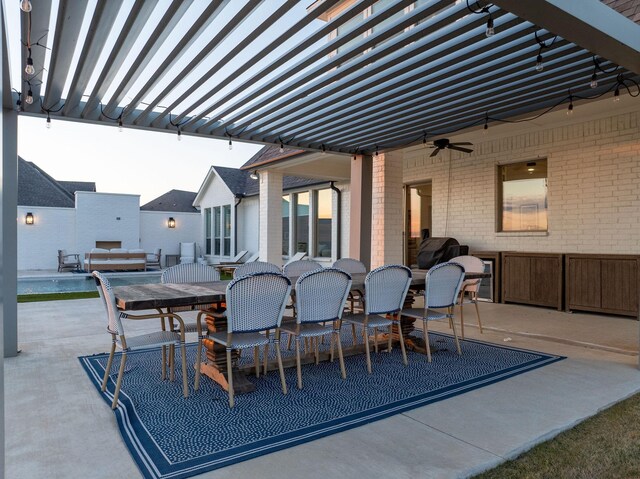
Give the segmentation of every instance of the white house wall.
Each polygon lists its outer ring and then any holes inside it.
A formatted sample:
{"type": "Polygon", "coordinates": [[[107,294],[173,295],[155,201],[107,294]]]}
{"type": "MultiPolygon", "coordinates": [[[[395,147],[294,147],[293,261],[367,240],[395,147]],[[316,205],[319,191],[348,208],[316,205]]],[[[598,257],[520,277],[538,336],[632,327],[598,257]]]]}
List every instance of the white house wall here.
{"type": "MultiPolygon", "coordinates": [[[[492,138],[473,140],[475,151],[470,155],[453,152],[449,171],[448,151],[433,158],[428,157],[432,150],[421,148],[404,150],[404,183],[412,183],[431,180],[433,189],[433,221],[432,236],[451,236],[475,250],[497,250],[506,251],[640,254],[640,110],[634,110],[582,119],[577,106],[571,123],[537,126],[529,123],[524,131],[522,125],[506,127],[508,133],[492,138]],[[534,161],[538,158],[547,158],[548,178],[548,232],[522,233],[496,233],[497,197],[497,164],[519,161],[534,161]],[[508,134],[510,128],[519,132],[508,134]]],[[[458,142],[472,138],[457,137],[458,142]]]]}
{"type": "Polygon", "coordinates": [[[259,200],[258,196],[251,196],[243,199],[238,208],[238,220],[236,233],[238,236],[238,251],[247,250],[252,254],[259,252],[259,200]]]}
{"type": "Polygon", "coordinates": [[[200,213],[144,211],[140,211],[140,247],[147,252],[152,252],[157,248],[161,248],[162,252],[162,265],[165,266],[165,254],[179,254],[179,242],[196,242],[198,245],[198,255],[203,254],[203,233],[201,217],[200,213]],[[169,217],[175,218],[175,228],[168,228],[168,221],[169,217]]]}
{"type": "Polygon", "coordinates": [[[54,208],[46,207],[18,206],[18,222],[17,227],[18,245],[17,250],[18,256],[17,266],[19,270],[57,269],[57,250],[66,249],[71,253],[75,253],[76,238],[75,231],[76,226],[75,217],[75,208],[54,208]],[[25,225],[25,217],[28,211],[34,215],[34,225],[25,225]]]}
{"type": "Polygon", "coordinates": [[[97,241],[120,241],[122,248],[131,249],[140,247],[140,222],[139,195],[119,194],[88,192],[76,192],[76,248],[82,255],[95,247],[97,241]]]}

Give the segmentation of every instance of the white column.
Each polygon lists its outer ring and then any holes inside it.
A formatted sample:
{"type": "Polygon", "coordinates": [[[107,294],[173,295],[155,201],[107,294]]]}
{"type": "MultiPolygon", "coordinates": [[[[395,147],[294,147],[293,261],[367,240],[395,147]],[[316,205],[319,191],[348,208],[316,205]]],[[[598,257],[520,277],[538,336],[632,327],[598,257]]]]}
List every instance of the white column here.
{"type": "Polygon", "coordinates": [[[270,171],[262,171],[260,174],[260,193],[259,197],[260,209],[260,219],[259,248],[260,260],[269,262],[280,265],[282,261],[282,174],[270,171]]]}
{"type": "Polygon", "coordinates": [[[351,161],[350,206],[349,227],[349,256],[362,261],[369,269],[371,258],[371,197],[371,188],[372,162],[370,156],[359,155],[351,161]]]}
{"type": "Polygon", "coordinates": [[[371,242],[371,269],[386,264],[402,264],[403,236],[403,154],[399,151],[383,153],[373,157],[372,189],[372,219],[371,242]]]}

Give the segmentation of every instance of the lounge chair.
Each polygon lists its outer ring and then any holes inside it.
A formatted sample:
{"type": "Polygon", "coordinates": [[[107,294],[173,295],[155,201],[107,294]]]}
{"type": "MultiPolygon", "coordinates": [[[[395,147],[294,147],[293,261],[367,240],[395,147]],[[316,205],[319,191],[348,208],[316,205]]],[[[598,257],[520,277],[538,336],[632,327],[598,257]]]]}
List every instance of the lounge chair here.
{"type": "Polygon", "coordinates": [[[63,272],[61,271],[68,270],[77,271],[81,269],[81,266],[79,254],[70,254],[65,251],[67,250],[58,250],[58,272],[63,272]]]}

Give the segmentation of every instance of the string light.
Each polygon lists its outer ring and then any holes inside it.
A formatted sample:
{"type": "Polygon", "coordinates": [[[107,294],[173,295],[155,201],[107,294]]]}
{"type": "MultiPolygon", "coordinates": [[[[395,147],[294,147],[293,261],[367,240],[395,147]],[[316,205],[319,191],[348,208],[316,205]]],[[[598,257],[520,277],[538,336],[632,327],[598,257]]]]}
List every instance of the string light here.
{"type": "Polygon", "coordinates": [[[551,47],[557,39],[557,35],[550,41],[552,42],[547,43],[541,40],[538,36],[538,32],[535,30],[534,35],[535,40],[539,46],[538,54],[536,57],[535,71],[539,72],[543,71],[544,67],[543,62],[543,58],[542,53],[543,49],[551,47]]]}
{"type": "Polygon", "coordinates": [[[483,128],[483,134],[487,134],[488,132],[488,128],[489,118],[488,114],[489,113],[485,114],[485,122],[483,128]]]}
{"type": "Polygon", "coordinates": [[[466,0],[468,10],[475,14],[488,14],[488,18],[485,33],[486,37],[490,37],[495,34],[494,21],[491,13],[490,8],[494,6],[493,4],[490,4],[483,6],[477,1],[475,3],[475,9],[471,7],[469,0],[466,0]]]}
{"type": "Polygon", "coordinates": [[[619,86],[616,86],[616,89],[615,89],[613,101],[615,102],[619,102],[620,101],[620,97],[619,86]]]}
{"type": "Polygon", "coordinates": [[[326,149],[324,144],[322,144],[321,147],[321,151],[324,156],[326,153],[326,149]]]}
{"type": "Polygon", "coordinates": [[[182,138],[181,131],[180,127],[178,127],[177,132],[177,139],[178,141],[182,141],[182,138]]]}
{"type": "Polygon", "coordinates": [[[16,111],[20,112],[22,108],[21,107],[22,103],[21,98],[21,93],[18,93],[18,98],[16,102],[16,111]]]}
{"type": "Polygon", "coordinates": [[[234,148],[233,147],[231,136],[229,136],[228,147],[228,148],[230,151],[234,148]]]}
{"type": "Polygon", "coordinates": [[[376,144],[375,149],[375,157],[378,157],[378,148],[376,144]]]}
{"type": "Polygon", "coordinates": [[[569,97],[569,103],[566,114],[570,117],[573,113],[574,108],[573,105],[573,97],[570,92],[569,97]]]}
{"type": "Polygon", "coordinates": [[[25,68],[25,73],[28,75],[34,75],[35,71],[33,60],[31,54],[31,50],[30,48],[28,49],[29,53],[27,60],[27,64],[25,68]]]}
{"type": "Polygon", "coordinates": [[[21,0],[20,5],[21,10],[26,13],[31,12],[32,8],[32,5],[30,0],[21,0]]]}
{"type": "Polygon", "coordinates": [[[32,105],[34,100],[33,96],[33,93],[30,87],[25,98],[25,102],[30,105],[31,103],[32,105]]]}
{"type": "Polygon", "coordinates": [[[543,62],[543,58],[540,52],[537,56],[536,61],[535,69],[538,73],[539,72],[543,71],[544,67],[543,62]]]}
{"type": "Polygon", "coordinates": [[[593,88],[597,88],[598,85],[597,76],[595,69],[591,77],[590,87],[593,88]]]}
{"type": "Polygon", "coordinates": [[[490,37],[494,35],[495,34],[494,23],[493,19],[490,13],[489,12],[489,17],[487,22],[487,26],[485,34],[486,34],[486,37],[490,37]]]}
{"type": "Polygon", "coordinates": [[[282,141],[280,141],[279,153],[284,153],[284,145],[282,141]]]}
{"type": "Polygon", "coordinates": [[[51,120],[49,111],[47,111],[46,126],[47,129],[50,129],[51,127],[51,120]]]}

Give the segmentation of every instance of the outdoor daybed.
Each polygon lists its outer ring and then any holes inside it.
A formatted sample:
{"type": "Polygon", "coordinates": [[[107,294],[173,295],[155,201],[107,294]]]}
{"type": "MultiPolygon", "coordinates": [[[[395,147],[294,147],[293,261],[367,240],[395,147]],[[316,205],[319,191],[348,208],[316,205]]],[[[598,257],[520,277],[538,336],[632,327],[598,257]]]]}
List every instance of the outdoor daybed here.
{"type": "Polygon", "coordinates": [[[120,248],[115,248],[110,250],[99,248],[93,248],[90,253],[85,253],[84,267],[85,271],[106,271],[115,270],[119,271],[146,270],[146,253],[141,249],[133,249],[129,250],[120,248]]]}

